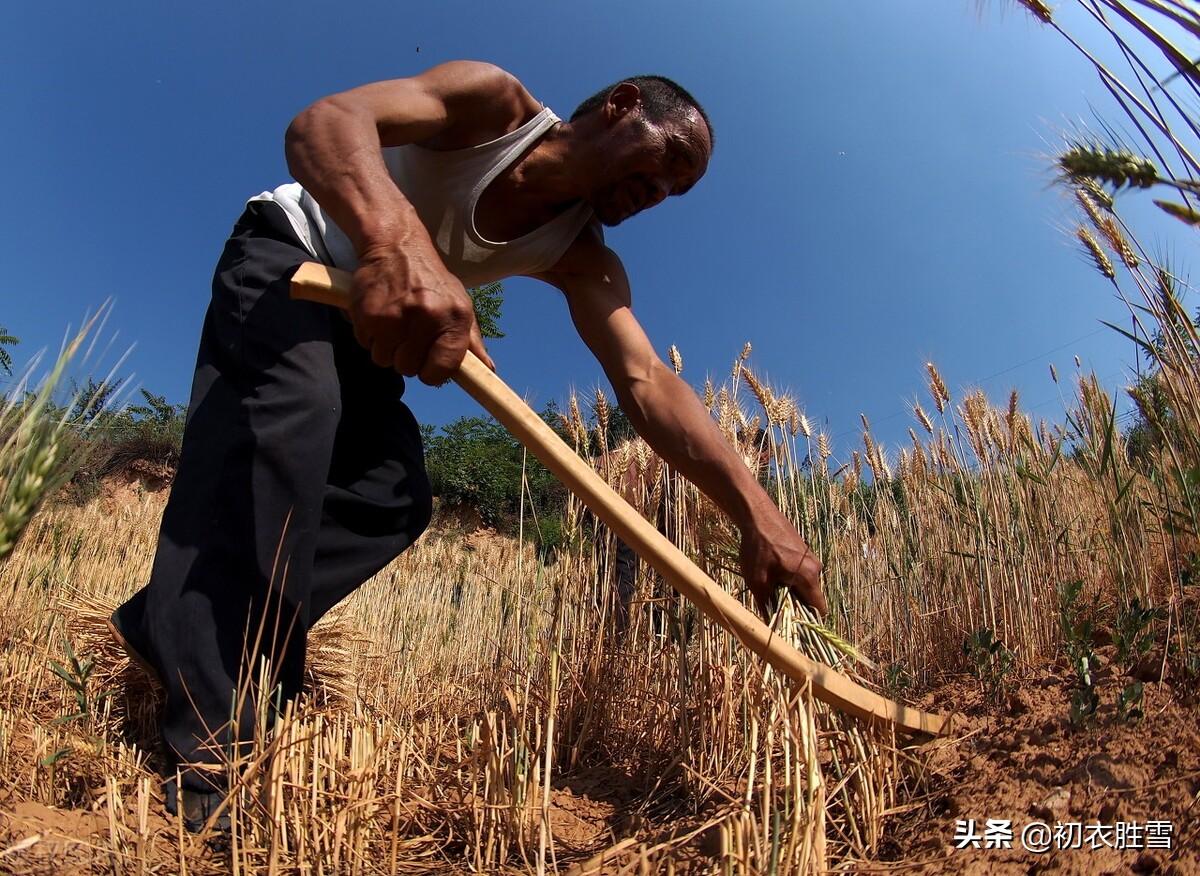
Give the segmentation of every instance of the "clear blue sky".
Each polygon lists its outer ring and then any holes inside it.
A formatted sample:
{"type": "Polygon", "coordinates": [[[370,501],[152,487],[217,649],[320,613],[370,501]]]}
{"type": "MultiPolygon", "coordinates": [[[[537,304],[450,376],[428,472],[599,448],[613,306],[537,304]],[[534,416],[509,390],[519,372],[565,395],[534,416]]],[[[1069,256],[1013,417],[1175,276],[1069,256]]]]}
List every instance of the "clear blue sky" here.
{"type": "MultiPolygon", "coordinates": [[[[65,327],[110,295],[118,302],[109,326],[136,348],[126,363],[142,386],[184,402],[214,262],[247,197],[288,180],[281,137],[294,114],[320,96],[372,80],[408,75],[455,57],[489,60],[517,74],[533,94],[564,116],[595,89],[627,75],[658,72],[678,79],[707,106],[718,144],[706,178],[692,191],[609,232],[609,242],[623,257],[633,285],[635,310],[660,352],[677,343],[693,385],[724,374],[745,340],[754,343],[753,365],[795,396],[847,453],[864,411],[888,447],[904,439],[906,398],[925,397],[922,363],[936,361],[954,390],[979,384],[1000,402],[1015,385],[1036,414],[1051,416],[1061,411],[1046,363],[1067,374],[1076,353],[1112,387],[1132,363],[1131,344],[1097,322],[1129,318],[1071,241],[1070,209],[1051,181],[1046,155],[1057,130],[1090,114],[1089,101],[1118,121],[1090,68],[1056,36],[1001,0],[979,13],[974,2],[606,3],[365,2],[211,3],[19,4],[8,10],[0,58],[1,163],[6,179],[0,243],[5,268],[0,323],[19,337],[18,365],[40,347],[56,348],[65,327]]],[[[599,384],[603,374],[576,337],[559,294],[532,281],[507,282],[502,339],[489,346],[504,378],[538,405],[599,384]]],[[[408,399],[419,419],[439,423],[476,409],[454,386],[434,391],[412,382],[408,399]]],[[[1186,255],[1183,233],[1149,209],[1132,211],[1147,239],[1186,255]]]]}

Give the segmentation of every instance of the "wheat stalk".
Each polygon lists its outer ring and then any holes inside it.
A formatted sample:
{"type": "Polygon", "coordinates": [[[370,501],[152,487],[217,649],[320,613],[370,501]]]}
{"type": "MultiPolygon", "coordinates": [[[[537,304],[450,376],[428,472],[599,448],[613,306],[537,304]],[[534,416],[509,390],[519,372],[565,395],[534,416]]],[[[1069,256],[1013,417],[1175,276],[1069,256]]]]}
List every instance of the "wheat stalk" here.
{"type": "Polygon", "coordinates": [[[940,374],[932,362],[926,362],[926,368],[929,380],[929,389],[935,405],[939,414],[943,414],[951,397],[949,391],[940,374]]]}
{"type": "MultiPolygon", "coordinates": [[[[0,560],[9,554],[44,498],[65,482],[81,459],[86,448],[80,443],[72,450],[67,449],[70,425],[67,418],[73,409],[90,407],[93,402],[77,393],[57,414],[53,409],[53,397],[68,369],[92,329],[107,311],[107,304],[65,345],[48,374],[32,397],[26,397],[24,391],[28,378],[23,378],[0,410],[0,433],[12,430],[0,447],[0,560]]],[[[107,391],[102,383],[99,392],[107,391]]]]}
{"type": "Polygon", "coordinates": [[[1115,271],[1111,261],[1094,237],[1085,227],[1079,226],[1076,231],[1076,236],[1092,259],[1097,269],[1105,277],[1111,279],[1115,278],[1115,271]]]}
{"type": "Polygon", "coordinates": [[[1118,189],[1126,186],[1142,188],[1148,188],[1161,181],[1157,168],[1151,160],[1135,155],[1131,151],[1095,144],[1081,144],[1073,145],[1058,155],[1058,165],[1068,179],[1077,182],[1084,179],[1107,183],[1118,189]]]}

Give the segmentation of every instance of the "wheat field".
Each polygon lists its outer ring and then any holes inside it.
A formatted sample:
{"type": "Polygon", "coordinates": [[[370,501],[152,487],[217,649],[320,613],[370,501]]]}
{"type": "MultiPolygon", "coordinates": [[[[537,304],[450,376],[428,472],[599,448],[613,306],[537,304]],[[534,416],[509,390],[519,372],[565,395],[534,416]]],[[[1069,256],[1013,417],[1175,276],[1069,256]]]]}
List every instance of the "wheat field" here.
{"type": "MultiPolygon", "coordinates": [[[[254,750],[238,764],[229,847],[182,833],[157,802],[156,690],[108,638],[103,618],[149,574],[163,496],[133,488],[80,507],[54,503],[34,519],[0,573],[6,596],[0,615],[0,774],[12,800],[93,817],[72,841],[46,836],[0,859],[23,867],[103,872],[372,873],[447,872],[646,872],[809,873],[876,859],[888,824],[920,795],[926,748],[833,712],[773,673],[643,569],[628,628],[619,632],[613,618],[612,542],[579,508],[567,508],[567,546],[550,560],[512,538],[459,531],[445,520],[313,630],[307,695],[268,726],[265,703],[254,750]]],[[[949,676],[966,676],[997,695],[1064,648],[1062,584],[1079,581],[1078,603],[1099,626],[1113,626],[1134,604],[1156,608],[1180,678],[1195,647],[1194,599],[1180,588],[1196,540],[1164,521],[1187,504],[1169,480],[1134,467],[1112,422],[1112,401],[1090,376],[1080,375],[1065,424],[1032,423],[1013,398],[1000,410],[977,391],[955,400],[931,365],[927,405],[915,405],[911,444],[891,453],[864,430],[862,448],[832,472],[827,443],[792,399],[755,376],[747,347],[722,385],[704,390],[714,417],[740,449],[824,560],[831,635],[785,601],[772,623],[797,646],[892,696],[915,698],[949,676]],[[983,631],[1003,650],[974,651],[963,644],[983,631]]],[[[637,466],[647,517],[670,492],[674,540],[734,593],[736,534],[721,515],[637,440],[605,456],[608,477],[637,466]]],[[[573,399],[566,425],[580,442],[601,429],[605,402],[594,403],[591,429],[573,399]]]]}
{"type": "MultiPolygon", "coordinates": [[[[109,638],[105,618],[148,577],[165,495],[124,480],[79,506],[58,491],[85,444],[49,402],[64,359],[38,392],[9,394],[0,418],[0,873],[256,874],[621,873],[814,874],[832,872],[1197,872],[1195,812],[1200,802],[1200,597],[1200,332],[1182,303],[1190,290],[1182,271],[1143,246],[1125,224],[1115,196],[1153,188],[1171,219],[1199,226],[1195,112],[1177,102],[1140,59],[1164,56],[1189,88],[1200,88],[1191,57],[1143,19],[1153,13],[1190,36],[1200,36],[1200,14],[1177,0],[1080,2],[1121,45],[1135,77],[1123,80],[1073,40],[1046,3],[1018,0],[1038,22],[1078,48],[1146,141],[1134,147],[1084,135],[1068,137],[1053,164],[1073,213],[1070,237],[1102,286],[1123,302],[1146,369],[1120,390],[1137,407],[1137,428],[1121,431],[1117,399],[1090,372],[1050,373],[1065,402],[1045,420],[1025,411],[1016,392],[998,400],[973,387],[950,387],[932,362],[914,393],[907,442],[885,447],[864,414],[860,441],[838,448],[797,398],[761,377],[748,343],[724,375],[695,384],[714,420],[821,558],[830,613],[821,620],[784,598],[770,622],[776,635],[883,695],[956,716],[945,739],[910,739],[835,712],[771,670],[642,566],[626,623],[616,604],[614,538],[574,501],[562,512],[563,546],[548,555],[523,540],[467,525],[443,508],[428,533],[312,630],[305,694],[295,703],[245,702],[258,716],[254,744],[231,763],[230,834],[191,834],[162,811],[157,689],[109,638]],[[956,855],[949,843],[956,819],[994,813],[1051,819],[1173,818],[1176,845],[1164,852],[1051,857],[956,855]],[[1144,41],[1132,48],[1107,15],[1133,25],[1144,41]]],[[[749,603],[737,573],[738,534],[723,515],[639,441],[607,446],[611,403],[601,395],[567,403],[561,429],[610,482],[637,483],[633,504],[726,589],[749,603]]],[[[667,358],[689,380],[679,350],[667,358]]]]}

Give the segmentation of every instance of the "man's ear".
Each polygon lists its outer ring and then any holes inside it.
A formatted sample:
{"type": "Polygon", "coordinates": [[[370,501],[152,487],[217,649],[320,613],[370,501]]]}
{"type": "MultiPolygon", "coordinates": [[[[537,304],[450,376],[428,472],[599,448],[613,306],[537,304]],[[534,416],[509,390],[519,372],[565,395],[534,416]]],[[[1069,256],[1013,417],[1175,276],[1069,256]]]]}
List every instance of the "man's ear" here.
{"type": "Polygon", "coordinates": [[[633,111],[641,105],[640,94],[640,88],[632,82],[622,82],[615,86],[609,94],[605,104],[605,111],[606,119],[611,123],[616,121],[633,111]]]}

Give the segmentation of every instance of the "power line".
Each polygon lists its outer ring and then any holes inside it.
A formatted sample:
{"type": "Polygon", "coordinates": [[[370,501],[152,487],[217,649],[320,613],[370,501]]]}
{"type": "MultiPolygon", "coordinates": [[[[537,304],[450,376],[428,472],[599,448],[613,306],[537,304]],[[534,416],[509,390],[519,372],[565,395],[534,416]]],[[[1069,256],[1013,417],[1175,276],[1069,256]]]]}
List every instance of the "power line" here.
{"type": "Polygon", "coordinates": [[[1057,347],[1017,364],[1011,366],[979,380],[978,382],[982,383],[1017,369],[1036,362],[1050,355],[1103,332],[1110,331],[1106,327],[1102,327],[1073,340],[1065,343],[1057,347]]]}
{"type": "MultiPolygon", "coordinates": [[[[1107,327],[1101,327],[1088,333],[1028,359],[1005,368],[979,380],[966,382],[959,385],[974,385],[981,384],[1015,370],[1037,362],[1054,353],[1059,352],[1080,342],[1109,330],[1107,327]]],[[[880,418],[871,418],[876,423],[885,423],[910,413],[906,410],[901,410],[880,418]]],[[[857,433],[857,428],[853,428],[832,435],[831,440],[835,441],[844,436],[857,433]]],[[[1031,410],[1055,400],[1053,398],[1027,409],[1031,410]]],[[[1113,377],[1119,376],[1118,372],[1101,382],[1106,382],[1113,377]]]]}
{"type": "MultiPolygon", "coordinates": [[[[1057,395],[1024,407],[1024,411],[1033,411],[1052,403],[1059,402],[1066,405],[1067,400],[1061,392],[1057,395]]],[[[879,419],[872,418],[873,424],[885,423],[910,413],[909,411],[899,411],[879,419]]],[[[1116,422],[1121,423],[1127,422],[1138,413],[1135,407],[1116,415],[1116,422]]],[[[832,435],[831,440],[835,441],[848,435],[857,434],[857,427],[832,435]]],[[[1105,384],[1118,377],[1122,376],[1123,372],[1119,371],[1100,379],[1100,384],[1105,384]]]]}

